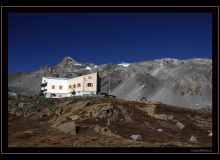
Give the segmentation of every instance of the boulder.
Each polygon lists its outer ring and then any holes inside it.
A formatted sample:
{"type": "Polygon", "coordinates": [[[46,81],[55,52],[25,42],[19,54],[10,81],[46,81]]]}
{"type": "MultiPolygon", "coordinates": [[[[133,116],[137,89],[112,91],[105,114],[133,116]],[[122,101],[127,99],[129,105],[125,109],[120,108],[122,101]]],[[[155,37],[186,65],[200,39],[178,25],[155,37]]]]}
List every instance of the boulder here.
{"type": "Polygon", "coordinates": [[[73,115],[75,116],[69,116],[69,119],[70,117],[73,121],[81,119],[82,118],[78,115],[73,115]]]}
{"type": "Polygon", "coordinates": [[[75,135],[77,134],[80,128],[75,122],[67,122],[69,123],[65,123],[57,127],[57,129],[58,129],[63,132],[65,133],[69,133],[75,135]]]}
{"type": "Polygon", "coordinates": [[[22,107],[26,104],[24,103],[20,103],[19,102],[18,107],[24,108],[22,107]]]}
{"type": "Polygon", "coordinates": [[[89,112],[84,115],[87,117],[91,117],[91,112],[89,112]]]}
{"type": "Polygon", "coordinates": [[[96,125],[94,129],[94,131],[102,135],[109,136],[120,137],[120,136],[115,134],[111,132],[112,131],[107,128],[109,127],[105,127],[105,128],[98,125],[96,125]]]}
{"type": "Polygon", "coordinates": [[[102,127],[101,127],[97,125],[96,125],[94,129],[95,132],[100,133],[102,127]]]}
{"type": "Polygon", "coordinates": [[[141,139],[143,137],[140,135],[134,135],[130,136],[132,139],[136,141],[137,140],[141,139]]]}
{"type": "Polygon", "coordinates": [[[40,70],[44,69],[44,66],[42,66],[41,65],[40,70]]]}
{"type": "Polygon", "coordinates": [[[192,135],[190,139],[190,141],[195,142],[197,141],[196,137],[195,137],[192,135]]]}
{"type": "Polygon", "coordinates": [[[57,122],[53,123],[50,127],[55,128],[56,128],[56,127],[61,125],[61,122],[57,122]]]}
{"type": "Polygon", "coordinates": [[[176,124],[179,129],[183,129],[185,126],[181,123],[180,122],[176,123],[176,124]]]}

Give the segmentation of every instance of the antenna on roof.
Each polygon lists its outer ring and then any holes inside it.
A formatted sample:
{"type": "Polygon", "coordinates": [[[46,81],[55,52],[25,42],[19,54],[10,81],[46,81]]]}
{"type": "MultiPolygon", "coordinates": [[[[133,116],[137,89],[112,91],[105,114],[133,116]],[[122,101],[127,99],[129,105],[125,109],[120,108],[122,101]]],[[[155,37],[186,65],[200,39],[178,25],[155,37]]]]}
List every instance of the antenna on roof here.
{"type": "Polygon", "coordinates": [[[108,74],[109,76],[109,96],[110,94],[110,73],[108,74]]]}
{"type": "Polygon", "coordinates": [[[84,90],[85,81],[87,81],[85,78],[86,77],[82,77],[84,78],[83,82],[83,92],[84,90]]]}

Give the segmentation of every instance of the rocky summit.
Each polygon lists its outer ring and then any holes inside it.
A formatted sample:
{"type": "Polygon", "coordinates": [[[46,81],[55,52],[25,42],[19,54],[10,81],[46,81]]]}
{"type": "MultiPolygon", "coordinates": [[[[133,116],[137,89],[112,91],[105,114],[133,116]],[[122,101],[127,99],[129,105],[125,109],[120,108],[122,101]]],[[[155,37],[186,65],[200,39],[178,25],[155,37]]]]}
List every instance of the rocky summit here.
{"type": "Polygon", "coordinates": [[[123,62],[119,64],[105,64],[98,66],[92,63],[80,63],[70,57],[65,57],[62,62],[54,66],[47,65],[39,67],[39,70],[34,72],[20,72],[8,75],[8,85],[15,93],[23,95],[34,96],[40,92],[40,86],[43,76],[68,78],[72,78],[83,75],[98,72],[101,78],[101,92],[108,92],[109,76],[110,76],[110,84],[111,94],[117,96],[117,98],[132,101],[139,101],[143,98],[145,98],[149,101],[157,101],[166,104],[195,109],[208,108],[212,108],[212,59],[207,59],[197,58],[185,60],[172,59],[172,58],[157,59],[153,61],[148,61],[129,63],[123,62]]]}

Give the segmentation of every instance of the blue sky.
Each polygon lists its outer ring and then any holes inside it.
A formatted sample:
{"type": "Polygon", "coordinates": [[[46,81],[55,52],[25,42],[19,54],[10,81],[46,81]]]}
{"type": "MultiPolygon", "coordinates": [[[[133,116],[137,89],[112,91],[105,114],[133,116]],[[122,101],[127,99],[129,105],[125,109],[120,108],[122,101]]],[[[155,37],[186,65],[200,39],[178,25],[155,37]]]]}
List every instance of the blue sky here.
{"type": "Polygon", "coordinates": [[[212,59],[212,13],[8,13],[8,74],[12,74],[17,72],[36,71],[42,66],[49,65],[54,66],[61,62],[65,56],[69,56],[79,62],[86,62],[98,65],[109,63],[117,64],[121,62],[125,62],[129,63],[146,61],[164,58],[174,58],[184,60],[194,58],[207,58],[212,59]]]}

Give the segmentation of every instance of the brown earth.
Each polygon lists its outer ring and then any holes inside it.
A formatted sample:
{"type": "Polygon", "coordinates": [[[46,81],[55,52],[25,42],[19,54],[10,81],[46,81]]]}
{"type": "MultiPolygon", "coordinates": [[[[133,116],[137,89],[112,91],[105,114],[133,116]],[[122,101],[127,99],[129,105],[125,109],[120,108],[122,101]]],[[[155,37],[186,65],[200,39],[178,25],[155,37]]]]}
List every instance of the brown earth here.
{"type": "MultiPolygon", "coordinates": [[[[212,113],[163,104],[159,102],[151,101],[141,102],[129,101],[113,98],[87,97],[79,97],[75,98],[63,98],[61,102],[56,105],[46,107],[36,112],[25,114],[14,114],[8,113],[8,147],[212,147],[212,137],[208,136],[212,129],[212,113]],[[135,141],[130,137],[133,135],[141,135],[141,139],[135,141]],[[191,136],[196,137],[197,141],[190,141],[191,136]],[[75,130],[76,126],[79,127],[77,131],[75,130]]],[[[51,99],[44,99],[44,101],[51,101],[51,99]]]]}

